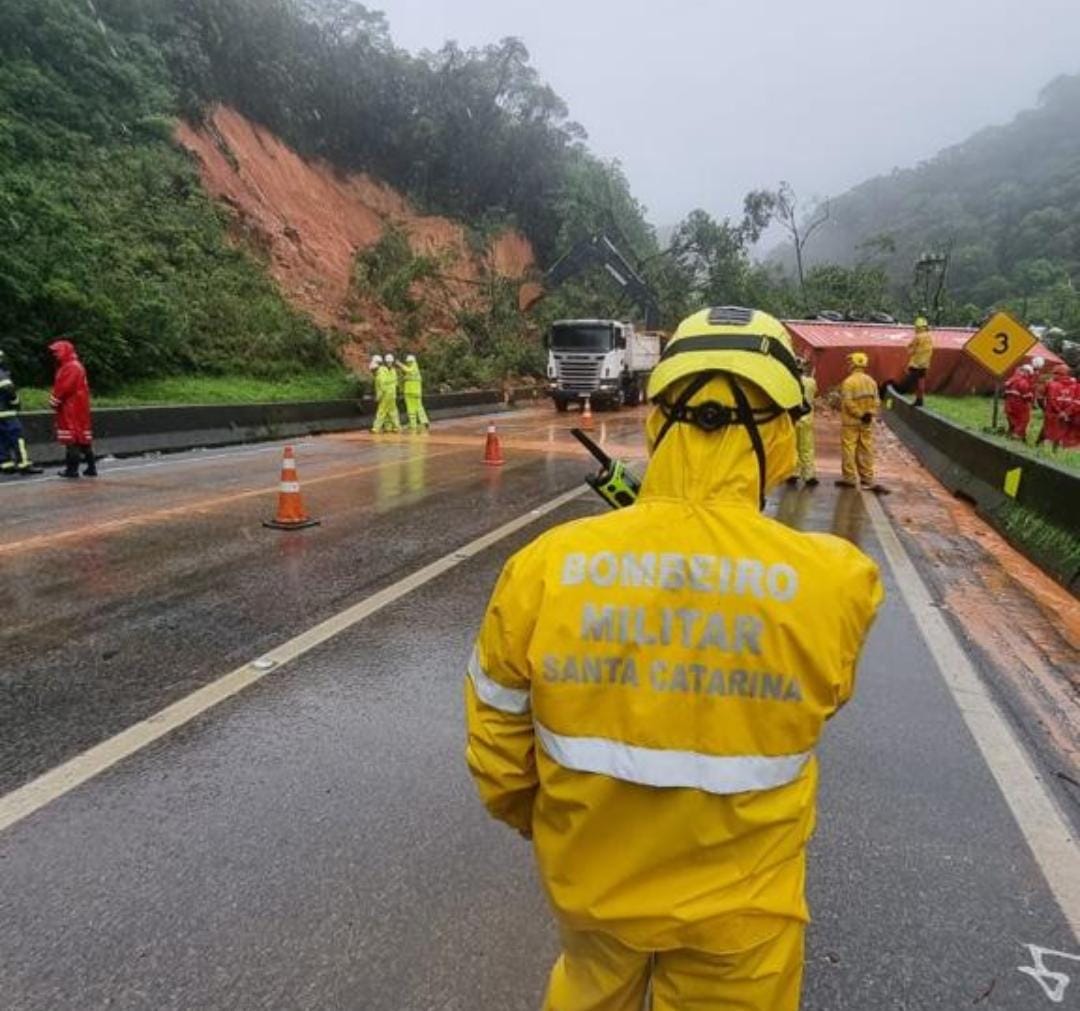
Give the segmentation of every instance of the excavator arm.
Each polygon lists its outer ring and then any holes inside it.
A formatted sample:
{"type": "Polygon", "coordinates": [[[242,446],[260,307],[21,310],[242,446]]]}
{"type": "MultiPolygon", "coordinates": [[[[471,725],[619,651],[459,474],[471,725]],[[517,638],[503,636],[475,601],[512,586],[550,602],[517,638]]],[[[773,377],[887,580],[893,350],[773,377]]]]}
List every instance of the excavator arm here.
{"type": "Polygon", "coordinates": [[[660,317],[659,305],[653,292],[607,235],[598,234],[582,240],[551,266],[544,276],[543,284],[527,283],[519,289],[519,307],[524,313],[533,307],[547,292],[556,288],[567,280],[595,266],[601,266],[643,313],[645,330],[659,329],[660,317]]]}

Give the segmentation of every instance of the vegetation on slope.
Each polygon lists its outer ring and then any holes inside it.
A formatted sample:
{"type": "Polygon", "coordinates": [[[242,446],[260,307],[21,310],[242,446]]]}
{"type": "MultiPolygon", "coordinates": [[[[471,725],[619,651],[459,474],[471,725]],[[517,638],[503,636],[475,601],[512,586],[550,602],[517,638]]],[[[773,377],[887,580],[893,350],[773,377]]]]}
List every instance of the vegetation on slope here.
{"type": "Polygon", "coordinates": [[[183,371],[221,371],[240,367],[254,374],[276,375],[292,367],[325,367],[332,358],[326,337],[284,302],[257,263],[228,244],[219,212],[205,196],[190,161],[171,146],[170,135],[176,97],[160,51],[146,38],[101,29],[84,4],[60,0],[7,0],[0,8],[0,336],[23,381],[45,380],[50,369],[43,347],[59,333],[74,335],[100,389],[137,378],[183,371]]]}

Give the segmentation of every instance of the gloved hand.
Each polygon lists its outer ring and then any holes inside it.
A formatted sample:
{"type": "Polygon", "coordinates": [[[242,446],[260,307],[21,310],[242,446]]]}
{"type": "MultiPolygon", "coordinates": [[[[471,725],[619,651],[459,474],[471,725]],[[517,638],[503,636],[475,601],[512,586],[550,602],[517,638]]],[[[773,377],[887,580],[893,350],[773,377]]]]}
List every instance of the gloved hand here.
{"type": "Polygon", "coordinates": [[[873,414],[870,412],[865,412],[861,417],[861,422],[865,425],[870,424],[873,420],[873,414]]]}

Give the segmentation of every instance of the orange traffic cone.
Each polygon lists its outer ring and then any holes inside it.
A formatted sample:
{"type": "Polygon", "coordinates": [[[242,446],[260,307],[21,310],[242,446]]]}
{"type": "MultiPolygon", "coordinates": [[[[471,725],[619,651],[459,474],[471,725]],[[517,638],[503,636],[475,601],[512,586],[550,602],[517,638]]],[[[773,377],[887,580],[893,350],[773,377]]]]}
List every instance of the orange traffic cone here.
{"type": "Polygon", "coordinates": [[[286,446],[283,455],[277,512],[274,519],[263,523],[264,527],[285,530],[296,530],[318,525],[321,521],[309,518],[303,507],[297,475],[294,453],[292,446],[286,446]]]}
{"type": "Polygon", "coordinates": [[[487,465],[498,466],[504,464],[504,459],[502,454],[501,447],[494,422],[490,422],[488,426],[484,458],[483,462],[487,465]]]}
{"type": "Polygon", "coordinates": [[[584,430],[593,430],[593,417],[591,407],[591,400],[590,396],[586,395],[582,410],[581,427],[584,430]]]}

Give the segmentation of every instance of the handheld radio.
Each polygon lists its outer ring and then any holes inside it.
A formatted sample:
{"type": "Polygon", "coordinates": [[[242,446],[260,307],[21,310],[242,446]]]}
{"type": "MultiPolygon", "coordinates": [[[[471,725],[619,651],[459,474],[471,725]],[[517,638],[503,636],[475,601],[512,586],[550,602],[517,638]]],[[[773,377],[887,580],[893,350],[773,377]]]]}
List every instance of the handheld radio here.
{"type": "Polygon", "coordinates": [[[614,508],[623,508],[634,504],[640,491],[641,481],[626,465],[623,461],[612,458],[580,429],[574,428],[571,433],[591,454],[602,465],[599,473],[585,478],[586,483],[608,504],[614,508]]]}

